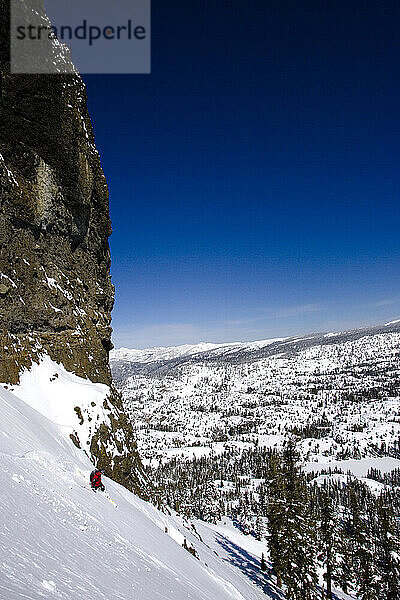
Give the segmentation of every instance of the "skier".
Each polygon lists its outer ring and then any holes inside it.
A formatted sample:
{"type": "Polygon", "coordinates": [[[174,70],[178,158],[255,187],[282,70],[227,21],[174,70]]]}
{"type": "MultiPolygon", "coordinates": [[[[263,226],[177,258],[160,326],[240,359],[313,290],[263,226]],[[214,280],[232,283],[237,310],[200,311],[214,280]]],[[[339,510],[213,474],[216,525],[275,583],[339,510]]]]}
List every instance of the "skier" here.
{"type": "Polygon", "coordinates": [[[104,474],[104,470],[95,469],[91,472],[90,477],[90,481],[92,489],[92,490],[96,492],[99,488],[102,492],[103,491],[105,490],[105,486],[103,484],[101,480],[101,475],[104,474]]]}

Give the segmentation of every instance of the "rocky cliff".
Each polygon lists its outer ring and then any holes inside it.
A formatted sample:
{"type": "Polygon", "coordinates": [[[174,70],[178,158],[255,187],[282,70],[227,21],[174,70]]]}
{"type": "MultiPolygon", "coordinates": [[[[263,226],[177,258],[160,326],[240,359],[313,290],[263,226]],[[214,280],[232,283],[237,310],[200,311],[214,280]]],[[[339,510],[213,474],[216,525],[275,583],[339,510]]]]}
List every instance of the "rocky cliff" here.
{"type": "MultiPolygon", "coordinates": [[[[8,35],[8,2],[0,0],[1,35],[0,68],[1,73],[0,126],[0,382],[17,383],[22,369],[27,368],[44,353],[74,373],[95,382],[111,384],[108,356],[111,346],[111,312],[114,300],[114,292],[110,277],[110,254],[108,240],[111,233],[107,186],[96,147],[91,123],[87,108],[85,87],[78,73],[67,75],[11,75],[9,66],[8,35]]],[[[137,474],[140,469],[132,437],[132,429],[122,413],[119,395],[113,390],[107,404],[113,426],[101,426],[92,439],[91,452],[120,481],[131,488],[138,486],[137,474]],[[118,447],[118,453],[109,450],[118,447]]],[[[54,47],[55,56],[61,50],[54,47]]]]}

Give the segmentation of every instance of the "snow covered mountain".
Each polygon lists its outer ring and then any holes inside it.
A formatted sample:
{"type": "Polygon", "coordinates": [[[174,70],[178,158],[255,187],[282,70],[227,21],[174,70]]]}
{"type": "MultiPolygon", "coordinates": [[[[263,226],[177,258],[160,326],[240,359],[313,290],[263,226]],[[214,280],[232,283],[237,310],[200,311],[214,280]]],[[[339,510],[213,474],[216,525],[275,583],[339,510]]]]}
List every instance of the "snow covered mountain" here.
{"type": "Polygon", "coordinates": [[[125,406],[131,417],[142,457],[146,459],[169,459],[175,456],[193,457],[222,451],[228,446],[244,447],[256,444],[278,448],[289,435],[297,434],[304,461],[323,464],[349,459],[368,459],[389,456],[399,459],[398,442],[400,430],[400,320],[384,325],[336,333],[314,334],[249,343],[211,344],[142,350],[115,349],[111,354],[112,371],[124,398],[125,406]]]}
{"type": "Polygon", "coordinates": [[[241,352],[258,350],[276,342],[282,341],[289,338],[271,338],[273,339],[253,342],[243,342],[219,344],[202,342],[194,345],[187,344],[173,347],[158,347],[141,350],[122,348],[111,351],[114,364],[118,361],[134,363],[149,363],[166,362],[171,360],[202,355],[217,357],[218,356],[227,356],[241,352]]]}
{"type": "Polygon", "coordinates": [[[12,392],[0,386],[0,420],[2,424],[0,439],[0,513],[2,517],[2,528],[0,532],[0,599],[7,600],[53,598],[73,600],[87,600],[94,597],[105,600],[158,599],[185,600],[260,600],[264,598],[284,598],[270,578],[260,574],[259,560],[265,545],[241,534],[228,520],[214,527],[187,522],[173,513],[163,513],[105,476],[107,494],[93,493],[87,483],[92,464],[85,454],[72,443],[69,437],[73,431],[68,408],[68,396],[89,395],[96,404],[105,390],[80,378],[54,386],[54,410],[45,415],[47,408],[40,394],[48,374],[48,365],[40,367],[12,392]],[[191,553],[183,547],[184,539],[191,553]]]}
{"type": "Polygon", "coordinates": [[[110,354],[114,379],[125,380],[127,376],[145,372],[163,373],[179,364],[191,360],[195,361],[238,362],[251,361],[280,354],[288,356],[305,349],[317,346],[330,346],[358,340],[361,338],[372,339],[376,336],[392,333],[396,334],[400,332],[400,320],[395,320],[380,326],[363,328],[341,332],[315,333],[290,337],[273,338],[265,340],[250,342],[236,342],[220,344],[209,343],[189,344],[171,347],[156,347],[142,350],[122,348],[112,350],[110,354]]]}

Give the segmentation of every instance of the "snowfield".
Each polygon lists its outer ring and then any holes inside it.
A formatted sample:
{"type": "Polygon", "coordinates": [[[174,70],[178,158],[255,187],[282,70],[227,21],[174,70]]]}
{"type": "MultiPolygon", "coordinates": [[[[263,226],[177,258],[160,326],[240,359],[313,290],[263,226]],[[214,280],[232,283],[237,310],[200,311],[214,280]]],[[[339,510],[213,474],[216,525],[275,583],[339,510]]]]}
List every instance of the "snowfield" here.
{"type": "MultiPolygon", "coordinates": [[[[251,575],[260,558],[257,554],[263,545],[245,547],[252,540],[236,531],[235,536],[236,551],[241,560],[229,560],[225,553],[221,558],[211,546],[221,549],[229,546],[229,538],[203,524],[201,530],[207,543],[202,542],[193,525],[172,514],[164,514],[108,478],[104,478],[108,495],[91,491],[88,481],[92,465],[85,453],[74,446],[68,437],[73,427],[64,414],[62,405],[67,402],[67,396],[59,397],[55,391],[53,401],[60,404],[55,412],[49,412],[51,421],[13,393],[0,386],[0,448],[1,458],[0,481],[0,508],[2,523],[0,535],[0,600],[38,600],[44,598],[84,600],[94,597],[105,600],[186,600],[259,600],[268,598],[263,591],[266,581],[255,580],[251,575]],[[182,547],[185,537],[188,546],[196,549],[198,560],[182,547]],[[243,549],[238,544],[238,539],[244,541],[243,549]]],[[[39,405],[40,390],[50,393],[46,381],[50,372],[61,368],[47,361],[24,378],[19,393],[43,412],[46,401],[39,405]]],[[[95,384],[82,380],[80,394],[86,394],[89,399],[103,391],[95,384]]],[[[69,391],[72,399],[79,391],[79,379],[71,375],[69,391]]],[[[269,597],[280,598],[271,581],[267,585],[275,593],[269,597]]]]}

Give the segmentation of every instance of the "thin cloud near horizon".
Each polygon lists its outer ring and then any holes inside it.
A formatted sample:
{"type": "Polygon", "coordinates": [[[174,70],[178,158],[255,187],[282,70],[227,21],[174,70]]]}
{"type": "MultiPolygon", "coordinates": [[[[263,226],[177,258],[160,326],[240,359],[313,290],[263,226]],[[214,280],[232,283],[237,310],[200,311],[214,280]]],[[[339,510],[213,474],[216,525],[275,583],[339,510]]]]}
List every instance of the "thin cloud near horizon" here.
{"type": "MultiPolygon", "coordinates": [[[[207,326],[194,323],[161,323],[120,329],[116,327],[113,334],[113,342],[116,348],[123,347],[140,349],[156,347],[166,347],[205,342],[218,344],[238,342],[248,342],[281,337],[288,337],[317,332],[337,331],[387,323],[397,318],[397,314],[382,315],[381,311],[375,316],[369,313],[364,319],[358,312],[361,307],[353,307],[355,312],[354,317],[343,318],[343,311],[339,316],[331,314],[330,318],[326,318],[326,310],[327,306],[322,303],[313,303],[284,308],[271,314],[242,319],[221,321],[207,326]],[[294,323],[292,317],[298,317],[294,323]],[[263,321],[267,324],[261,327],[263,321]],[[317,322],[314,320],[320,315],[317,322]]],[[[377,309],[392,306],[394,303],[381,300],[368,307],[377,309]]]]}

